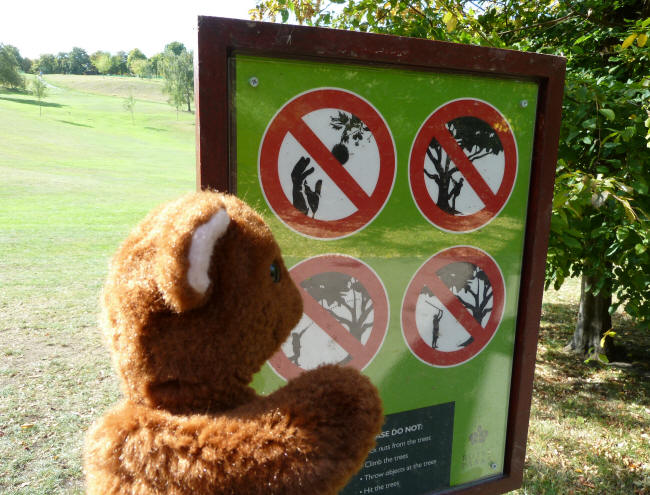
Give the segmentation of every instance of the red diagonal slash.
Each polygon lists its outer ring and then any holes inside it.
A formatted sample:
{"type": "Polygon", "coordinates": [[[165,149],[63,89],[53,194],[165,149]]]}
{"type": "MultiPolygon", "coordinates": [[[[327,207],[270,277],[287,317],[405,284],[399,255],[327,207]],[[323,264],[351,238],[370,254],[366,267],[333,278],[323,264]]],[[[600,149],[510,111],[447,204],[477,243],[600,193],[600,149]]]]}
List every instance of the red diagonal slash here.
{"type": "Polygon", "coordinates": [[[429,278],[430,288],[435,295],[450,312],[457,321],[474,337],[480,334],[484,329],[464,306],[456,295],[455,296],[436,274],[432,274],[429,278]]]}
{"type": "Polygon", "coordinates": [[[335,183],[352,203],[360,210],[368,207],[368,201],[370,198],[360,186],[356,180],[333,155],[320,139],[302,119],[298,118],[293,121],[290,127],[290,132],[294,137],[313,158],[323,170],[335,183]]]}
{"type": "Polygon", "coordinates": [[[306,290],[301,288],[303,295],[303,311],[324,331],[341,347],[352,356],[357,357],[366,352],[365,346],[358,340],[328,311],[319,304],[306,290]]]}
{"type": "Polygon", "coordinates": [[[445,151],[451,158],[454,164],[459,171],[466,179],[484,204],[489,210],[499,210],[498,199],[481,175],[447,128],[443,122],[436,122],[434,129],[434,136],[445,151]]]}

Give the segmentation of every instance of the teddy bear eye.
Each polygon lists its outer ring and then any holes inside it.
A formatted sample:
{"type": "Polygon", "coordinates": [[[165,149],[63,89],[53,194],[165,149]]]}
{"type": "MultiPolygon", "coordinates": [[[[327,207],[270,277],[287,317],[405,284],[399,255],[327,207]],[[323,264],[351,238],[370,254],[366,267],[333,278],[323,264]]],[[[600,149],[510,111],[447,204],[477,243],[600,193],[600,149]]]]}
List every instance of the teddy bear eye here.
{"type": "Polygon", "coordinates": [[[281,278],[281,272],[277,262],[274,261],[270,266],[270,274],[272,279],[274,283],[279,283],[281,278]]]}

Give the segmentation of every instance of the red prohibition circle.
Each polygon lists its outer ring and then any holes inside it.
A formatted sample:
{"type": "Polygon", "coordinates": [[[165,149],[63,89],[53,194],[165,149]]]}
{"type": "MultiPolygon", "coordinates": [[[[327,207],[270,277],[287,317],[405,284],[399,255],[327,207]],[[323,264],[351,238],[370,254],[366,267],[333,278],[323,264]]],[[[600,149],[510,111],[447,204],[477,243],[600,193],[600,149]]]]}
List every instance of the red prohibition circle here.
{"type": "Polygon", "coordinates": [[[396,168],[396,155],[392,134],[380,113],[367,101],[354,93],[336,88],[318,88],[298,95],[285,104],[272,119],[264,134],[260,148],[258,170],[262,191],[270,207],[285,225],[300,234],[324,240],[346,237],[364,228],[380,213],[389,197],[394,183],[396,168]],[[303,214],[295,208],[282,189],[278,167],[280,147],[289,132],[309,153],[323,170],[336,184],[350,201],[356,206],[357,210],[348,216],[337,220],[319,220],[303,214]],[[378,147],[380,163],[377,184],[369,196],[352,176],[337,160],[321,140],[304,121],[303,117],[314,111],[328,108],[339,109],[352,114],[361,119],[371,132],[378,147]]]}
{"type": "Polygon", "coordinates": [[[495,261],[486,253],[478,248],[467,246],[455,246],[435,254],[420,267],[409,283],[403,299],[401,317],[403,336],[408,347],[417,358],[426,364],[437,367],[447,367],[456,366],[472,359],[484,349],[494,336],[502,319],[505,303],[505,287],[502,273],[495,261]],[[425,283],[444,306],[475,340],[459,350],[447,352],[432,348],[424,341],[417,328],[416,321],[416,303],[425,283]],[[454,262],[469,262],[483,270],[490,282],[493,290],[493,307],[485,327],[482,327],[438,276],[437,272],[442,268],[454,262]]]}
{"type": "MultiPolygon", "coordinates": [[[[305,313],[340,346],[346,350],[353,358],[345,364],[360,370],[364,369],[372,360],[379,350],[387,333],[389,317],[389,305],[386,289],[378,276],[369,266],[354,258],[338,254],[326,254],[304,260],[290,269],[290,275],[302,294],[305,313]],[[356,339],[350,332],[311,296],[301,285],[303,281],[313,276],[329,272],[337,272],[352,276],[362,284],[368,293],[373,303],[374,316],[370,334],[365,344],[356,339]]],[[[284,380],[290,380],[306,370],[290,361],[281,348],[268,360],[272,368],[284,380]]]]}
{"type": "Polygon", "coordinates": [[[418,132],[412,146],[409,163],[409,181],[412,195],[417,206],[424,217],[434,225],[443,230],[455,233],[472,231],[484,226],[497,216],[506,204],[514,187],[517,171],[517,148],[514,135],[506,119],[496,108],[485,102],[475,99],[460,99],[446,103],[434,111],[425,121],[418,132]],[[450,157],[458,170],[472,187],[485,206],[480,210],[470,215],[453,215],[443,210],[433,201],[426,187],[423,169],[428,146],[434,136],[450,157]],[[447,123],[456,118],[469,116],[478,118],[489,124],[494,129],[502,144],[505,160],[503,177],[498,191],[494,193],[446,127],[447,123]]]}

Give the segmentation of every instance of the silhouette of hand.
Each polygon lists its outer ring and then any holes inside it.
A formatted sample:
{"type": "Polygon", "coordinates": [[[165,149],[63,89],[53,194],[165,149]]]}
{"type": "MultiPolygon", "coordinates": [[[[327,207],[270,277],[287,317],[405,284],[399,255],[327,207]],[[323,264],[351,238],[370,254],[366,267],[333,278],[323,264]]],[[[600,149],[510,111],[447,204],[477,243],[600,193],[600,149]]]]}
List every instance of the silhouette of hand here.
{"type": "Polygon", "coordinates": [[[310,188],[306,181],[304,181],[304,189],[308,204],[311,209],[312,213],[312,217],[314,217],[319,205],[320,198],[321,194],[322,180],[318,180],[315,185],[314,191],[310,188]]]}
{"type": "Polygon", "coordinates": [[[301,157],[296,164],[293,169],[291,174],[292,182],[294,186],[299,188],[303,182],[308,176],[314,172],[314,167],[312,167],[307,170],[307,166],[308,166],[310,162],[310,158],[305,157],[301,157]]]}
{"type": "Polygon", "coordinates": [[[293,183],[292,192],[293,206],[299,211],[306,215],[308,214],[309,210],[302,191],[302,186],[307,176],[308,176],[314,172],[314,167],[307,169],[311,159],[306,157],[301,157],[294,167],[291,173],[292,185],[293,183]]]}

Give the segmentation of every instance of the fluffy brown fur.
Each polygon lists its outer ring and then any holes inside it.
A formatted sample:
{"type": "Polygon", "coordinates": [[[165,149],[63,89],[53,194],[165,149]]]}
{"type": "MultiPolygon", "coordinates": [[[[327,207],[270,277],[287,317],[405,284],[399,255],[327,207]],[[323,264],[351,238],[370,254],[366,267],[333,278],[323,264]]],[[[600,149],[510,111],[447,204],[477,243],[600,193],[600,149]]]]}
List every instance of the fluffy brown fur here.
{"type": "Polygon", "coordinates": [[[249,386],[252,376],[285,340],[302,315],[302,300],[282,261],[278,245],[260,217],[236,197],[213,192],[194,193],[154,210],[130,235],[114,257],[102,298],[102,323],[122,385],[124,400],[107,412],[88,432],[84,457],[88,494],[171,494],[335,494],[360,467],[382,425],[381,404],[375,387],[356,370],[329,365],[305,373],[266,398],[258,396],[249,386]],[[209,264],[209,287],[203,295],[187,283],[188,255],[194,231],[224,208],[231,219],[225,233],[216,241],[209,264]],[[280,281],[269,276],[272,262],[280,268],[280,281]]]}

